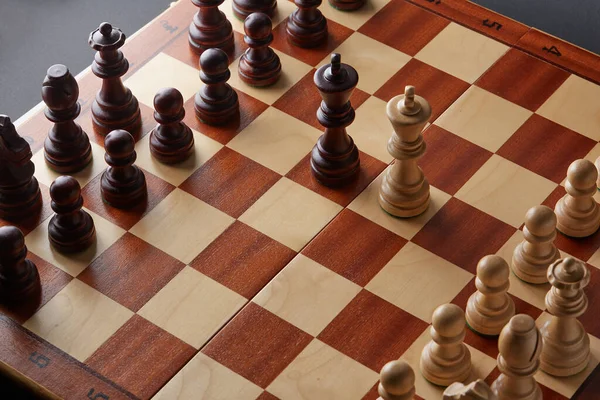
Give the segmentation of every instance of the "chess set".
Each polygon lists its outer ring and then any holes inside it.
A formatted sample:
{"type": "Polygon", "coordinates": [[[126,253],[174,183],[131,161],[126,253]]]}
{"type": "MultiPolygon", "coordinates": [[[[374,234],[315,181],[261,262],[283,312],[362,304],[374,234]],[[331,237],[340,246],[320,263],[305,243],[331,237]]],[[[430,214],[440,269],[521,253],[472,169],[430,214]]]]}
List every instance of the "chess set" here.
{"type": "Polygon", "coordinates": [[[0,283],[12,297],[0,305],[0,369],[50,399],[413,399],[441,399],[446,385],[459,380],[471,386],[451,385],[444,396],[454,399],[494,399],[499,386],[531,390],[530,399],[596,399],[600,390],[600,322],[593,313],[600,304],[600,220],[584,213],[585,206],[600,200],[593,163],[600,155],[600,57],[464,0],[337,0],[318,6],[325,19],[312,18],[317,2],[280,0],[262,11],[270,16],[272,32],[261,13],[248,16],[250,1],[179,1],[133,36],[125,38],[126,28],[103,23],[90,36],[92,66],[74,78],[63,65],[52,66],[42,84],[43,102],[14,123],[0,117],[0,189],[34,174],[19,190],[19,208],[1,212],[20,216],[0,220],[0,257],[12,259],[21,272],[35,273],[40,292],[30,297],[33,287],[12,286],[4,265],[0,283]],[[553,344],[545,328],[557,313],[569,318],[569,332],[583,332],[572,347],[553,346],[553,355],[565,351],[570,362],[584,346],[579,362],[564,374],[542,349],[553,344]],[[232,25],[232,36],[215,44],[227,52],[202,47],[223,33],[201,29],[218,18],[217,5],[232,25]],[[456,353],[453,368],[440,372],[431,365],[456,353]],[[553,267],[546,273],[527,267],[540,260],[553,267]],[[97,93],[101,87],[111,100],[121,99],[118,108],[97,93]],[[594,220],[588,227],[568,221],[594,220]],[[65,146],[78,157],[65,158],[65,146]],[[56,137],[72,137],[67,146],[56,137]]]}

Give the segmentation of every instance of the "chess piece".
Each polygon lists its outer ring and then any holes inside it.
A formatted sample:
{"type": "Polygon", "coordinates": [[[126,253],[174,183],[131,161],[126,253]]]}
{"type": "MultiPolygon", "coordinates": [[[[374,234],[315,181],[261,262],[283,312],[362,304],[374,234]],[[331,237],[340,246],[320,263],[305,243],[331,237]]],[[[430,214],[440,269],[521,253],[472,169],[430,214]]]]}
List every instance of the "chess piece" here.
{"type": "Polygon", "coordinates": [[[145,177],[143,173],[137,166],[133,165],[137,157],[135,150],[135,141],[131,134],[123,130],[116,130],[109,133],[105,139],[105,160],[108,165],[101,178],[101,194],[104,201],[114,207],[123,209],[133,207],[141,203],[147,199],[147,189],[145,177]]]}
{"type": "Polygon", "coordinates": [[[539,357],[542,351],[542,338],[533,318],[525,314],[519,314],[514,316],[502,330],[498,340],[499,354],[497,359],[498,367],[501,373],[490,387],[499,400],[542,400],[542,394],[540,386],[533,377],[540,365],[539,357]]]}
{"type": "Polygon", "coordinates": [[[595,162],[594,164],[596,168],[597,171],[599,171],[599,176],[596,181],[596,185],[599,190],[600,188],[600,157],[598,157],[595,162]]]}
{"type": "Polygon", "coordinates": [[[510,284],[509,279],[510,270],[508,265],[502,257],[495,255],[489,255],[482,258],[477,265],[477,273],[476,283],[477,291],[471,295],[468,301],[466,309],[466,320],[471,329],[480,334],[485,335],[499,335],[502,329],[505,325],[515,314],[515,306],[513,301],[507,292],[510,284]]]}
{"type": "Polygon", "coordinates": [[[414,86],[406,86],[404,95],[399,95],[391,99],[387,104],[387,115],[393,127],[394,132],[387,144],[388,151],[395,160],[384,176],[379,193],[379,205],[388,213],[397,217],[412,217],[422,214],[427,209],[430,202],[430,186],[417,162],[420,157],[425,153],[426,145],[423,139],[422,131],[431,115],[431,108],[427,100],[415,94],[414,86]]]}
{"type": "Polygon", "coordinates": [[[231,76],[228,65],[228,59],[226,53],[219,49],[207,49],[200,57],[200,78],[205,85],[196,93],[194,106],[196,117],[201,121],[210,125],[221,125],[239,119],[239,105],[238,96],[236,92],[227,82],[231,76]]]}
{"type": "Polygon", "coordinates": [[[265,13],[252,13],[244,20],[244,29],[245,33],[244,40],[249,47],[239,59],[238,73],[241,80],[251,86],[260,87],[269,86],[275,83],[279,78],[281,74],[281,65],[279,56],[268,46],[273,40],[271,19],[265,13]]]}
{"type": "Polygon", "coordinates": [[[40,293],[40,280],[37,268],[34,263],[26,258],[27,254],[27,249],[23,234],[19,229],[13,226],[0,227],[0,300],[5,303],[12,303],[19,304],[33,297],[36,293],[40,293]]]}
{"type": "Polygon", "coordinates": [[[97,52],[92,67],[92,72],[102,80],[102,85],[96,96],[91,108],[94,130],[99,134],[104,136],[114,129],[124,129],[130,132],[137,133],[141,127],[141,115],[138,102],[129,89],[122,84],[121,77],[129,70],[129,64],[120,49],[125,42],[126,37],[122,31],[108,23],[104,22],[94,31],[90,34],[89,45],[97,52]]]}
{"type": "Polygon", "coordinates": [[[347,134],[346,129],[354,120],[355,112],[349,100],[358,82],[358,72],[349,65],[341,63],[341,56],[335,52],[331,57],[331,63],[321,67],[314,73],[314,82],[322,97],[322,101],[317,112],[317,118],[320,124],[325,127],[325,132],[318,140],[311,153],[311,169],[314,177],[322,184],[329,186],[340,186],[352,182],[358,175],[360,168],[359,152],[352,138],[347,134]]]}
{"type": "Polygon", "coordinates": [[[318,8],[322,2],[321,0],[294,0],[297,8],[288,18],[286,27],[287,37],[291,44],[299,47],[308,48],[316,47],[326,42],[328,36],[327,23],[326,19],[318,8]]]}
{"type": "Polygon", "coordinates": [[[479,379],[467,385],[459,382],[455,382],[446,389],[443,394],[443,400],[497,400],[496,396],[486,382],[480,379],[479,379]]]}
{"type": "Polygon", "coordinates": [[[598,171],[592,162],[584,159],[573,161],[568,169],[565,187],[567,194],[557,202],[554,210],[557,218],[557,229],[565,235],[573,237],[584,237],[589,236],[596,232],[600,226],[600,208],[593,197],[597,189],[596,184],[598,177],[598,171]]]}
{"type": "Polygon", "coordinates": [[[463,382],[469,377],[471,370],[471,356],[469,350],[463,342],[465,335],[465,316],[463,310],[455,304],[443,304],[434,310],[430,331],[432,339],[423,349],[420,361],[420,369],[425,379],[434,384],[441,386],[448,386],[455,382],[463,382]]]}
{"type": "Polygon", "coordinates": [[[358,9],[362,7],[366,2],[366,0],[329,0],[330,5],[335,8],[342,11],[353,11],[358,9]]]}
{"type": "Polygon", "coordinates": [[[9,117],[5,115],[0,115],[0,218],[8,220],[20,220],[38,214],[42,207],[42,198],[37,179],[34,177],[35,167],[31,160],[32,154],[30,146],[26,140],[19,136],[9,117]]]}
{"type": "Polygon", "coordinates": [[[75,178],[68,176],[60,176],[50,185],[50,195],[52,199],[51,205],[55,214],[51,219],[48,226],[48,234],[49,240],[53,247],[60,252],[65,253],[74,253],[83,251],[90,247],[96,240],[96,234],[93,220],[89,214],[82,209],[83,203],[80,186],[78,182],[75,178]]]}
{"type": "Polygon", "coordinates": [[[394,360],[385,364],[381,370],[380,377],[380,382],[378,386],[379,400],[413,400],[415,393],[415,375],[413,370],[407,362],[400,360],[394,360]]]}
{"type": "Polygon", "coordinates": [[[200,8],[194,16],[189,28],[188,40],[190,47],[196,54],[200,54],[204,51],[210,48],[218,48],[223,50],[227,53],[233,52],[234,46],[234,37],[231,23],[229,22],[223,12],[218,9],[218,6],[222,4],[225,0],[192,0],[192,4],[200,8]]]}
{"type": "Polygon", "coordinates": [[[545,297],[546,310],[552,315],[551,319],[544,324],[540,330],[544,343],[544,348],[541,355],[541,369],[545,372],[555,376],[564,377],[577,374],[587,367],[590,357],[590,340],[581,323],[577,318],[584,314],[588,306],[588,301],[583,289],[590,282],[590,273],[584,264],[570,257],[555,261],[548,269],[548,279],[552,287],[545,297]]]}
{"type": "Polygon", "coordinates": [[[539,205],[529,209],[525,217],[525,226],[523,230],[524,240],[515,248],[512,259],[512,269],[516,276],[522,280],[529,283],[539,284],[547,282],[547,271],[550,264],[560,258],[560,254],[553,242],[556,237],[556,231],[557,219],[553,210],[546,206],[539,205]]]}
{"type": "Polygon", "coordinates": [[[233,0],[232,5],[233,14],[239,19],[243,21],[247,18],[250,14],[258,12],[263,13],[267,15],[271,18],[273,17],[276,11],[277,5],[277,0],[233,0]]]}
{"type": "Polygon", "coordinates": [[[172,164],[184,161],[189,158],[194,151],[194,138],[191,129],[182,121],[185,115],[185,111],[183,107],[184,103],[181,93],[176,88],[163,88],[154,96],[154,106],[155,110],[154,117],[158,125],[151,131],[149,141],[150,151],[153,157],[159,161],[166,164],[172,164]]]}

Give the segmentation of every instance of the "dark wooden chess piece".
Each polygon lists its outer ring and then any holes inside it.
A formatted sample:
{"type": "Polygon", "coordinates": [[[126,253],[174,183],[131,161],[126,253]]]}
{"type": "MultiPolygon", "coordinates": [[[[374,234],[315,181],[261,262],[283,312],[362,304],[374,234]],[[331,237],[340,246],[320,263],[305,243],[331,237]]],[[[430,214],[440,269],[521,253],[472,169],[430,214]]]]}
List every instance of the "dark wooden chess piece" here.
{"type": "Polygon", "coordinates": [[[234,15],[238,18],[243,21],[251,14],[256,12],[260,12],[266,14],[272,18],[276,11],[277,4],[277,0],[233,0],[232,4],[232,8],[234,15]]]}
{"type": "Polygon", "coordinates": [[[339,186],[349,183],[358,175],[360,167],[359,152],[352,138],[347,134],[346,129],[354,120],[355,112],[350,103],[349,99],[358,82],[358,74],[354,68],[346,64],[341,63],[341,56],[335,52],[331,57],[331,63],[323,66],[314,73],[314,80],[323,100],[317,112],[317,117],[320,124],[325,127],[325,132],[318,140],[311,153],[311,168],[314,176],[321,183],[328,186],[339,186]]]}
{"type": "Polygon", "coordinates": [[[20,220],[38,214],[42,207],[42,198],[37,179],[34,177],[35,167],[31,160],[32,154],[30,146],[27,141],[19,136],[9,117],[5,115],[0,115],[0,218],[13,221],[20,220]]]}
{"type": "Polygon", "coordinates": [[[0,300],[5,303],[9,303],[20,304],[36,297],[35,295],[41,292],[40,278],[36,267],[34,263],[26,258],[27,252],[23,233],[17,228],[13,226],[0,227],[0,300]]]}
{"type": "Polygon", "coordinates": [[[103,136],[116,129],[123,129],[136,134],[141,127],[141,115],[139,105],[137,100],[130,90],[123,85],[121,78],[129,69],[129,64],[127,60],[119,49],[125,42],[126,37],[122,31],[108,23],[104,22],[94,31],[90,35],[88,43],[97,52],[91,69],[95,75],[102,79],[102,87],[98,92],[92,105],[92,119],[95,131],[103,136]]]}
{"type": "Polygon", "coordinates": [[[145,177],[143,173],[137,166],[133,165],[137,157],[136,153],[134,149],[135,143],[133,136],[126,131],[122,130],[115,130],[108,134],[105,139],[105,160],[108,165],[101,178],[101,194],[104,201],[114,207],[123,209],[133,207],[143,202],[147,197],[147,189],[145,177]]]}
{"type": "Polygon", "coordinates": [[[181,162],[189,158],[194,151],[194,138],[191,129],[182,121],[185,115],[185,111],[183,107],[184,103],[181,93],[176,88],[163,88],[157,92],[154,98],[154,117],[158,124],[151,132],[149,141],[150,151],[153,157],[159,161],[166,164],[173,164],[181,162]]]}
{"type": "Polygon", "coordinates": [[[329,0],[330,5],[335,8],[342,11],[353,11],[358,9],[362,7],[366,2],[366,0],[329,0]]]}
{"type": "Polygon", "coordinates": [[[89,214],[82,209],[83,203],[80,186],[78,182],[75,178],[68,176],[60,176],[50,185],[50,194],[52,201],[51,205],[55,214],[51,219],[48,226],[48,235],[51,245],[60,252],[65,253],[74,253],[83,251],[90,247],[96,241],[96,234],[93,220],[89,214]]]}
{"type": "Polygon", "coordinates": [[[193,4],[200,8],[194,16],[189,28],[188,40],[190,47],[195,53],[200,54],[204,51],[210,48],[219,48],[228,53],[232,53],[234,46],[234,37],[231,23],[229,22],[223,12],[218,9],[218,6],[222,4],[224,0],[191,0],[193,4]]]}
{"type": "Polygon", "coordinates": [[[238,71],[240,79],[249,85],[260,87],[272,85],[279,79],[281,72],[281,65],[279,57],[269,46],[273,39],[271,18],[263,13],[253,13],[248,16],[244,22],[245,35],[244,40],[249,47],[240,58],[238,71]]]}
{"type": "Polygon", "coordinates": [[[81,108],[78,101],[79,89],[77,82],[65,65],[57,64],[49,68],[42,85],[42,98],[46,105],[45,114],[46,118],[55,124],[50,130],[44,144],[46,162],[50,168],[60,173],[73,173],[84,169],[90,162],[92,158],[91,148],[88,136],[74,120],[80,114],[81,108]]]}
{"type": "Polygon", "coordinates": [[[328,36],[327,21],[318,8],[322,2],[321,0],[295,0],[295,3],[298,8],[288,17],[286,29],[287,35],[289,42],[296,46],[306,48],[316,47],[326,42],[328,36]]]}
{"type": "Polygon", "coordinates": [[[229,70],[227,54],[219,49],[209,49],[202,54],[199,61],[200,67],[200,78],[205,85],[198,91],[195,97],[195,113],[198,119],[203,122],[210,125],[220,125],[230,122],[239,118],[239,104],[237,92],[227,83],[231,75],[229,70]]]}

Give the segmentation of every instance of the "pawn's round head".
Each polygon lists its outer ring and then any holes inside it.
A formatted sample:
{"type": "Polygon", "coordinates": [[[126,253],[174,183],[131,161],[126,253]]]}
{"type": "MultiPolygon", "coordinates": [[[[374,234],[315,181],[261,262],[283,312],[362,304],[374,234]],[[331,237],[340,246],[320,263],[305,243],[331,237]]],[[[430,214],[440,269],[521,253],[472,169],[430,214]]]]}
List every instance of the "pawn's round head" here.
{"type": "Polygon", "coordinates": [[[124,130],[114,130],[107,135],[104,142],[106,153],[112,157],[118,158],[123,157],[127,157],[134,152],[135,145],[135,141],[132,135],[128,132],[124,130]]]}
{"type": "Polygon", "coordinates": [[[485,286],[492,287],[499,287],[505,285],[509,279],[510,270],[508,265],[504,259],[497,255],[489,255],[482,258],[477,265],[477,277],[485,286]]]}
{"type": "Polygon", "coordinates": [[[182,94],[178,90],[174,88],[164,88],[159,90],[156,94],[154,98],[154,107],[157,113],[168,116],[173,117],[177,116],[181,112],[184,103],[182,94]]]}
{"type": "Polygon", "coordinates": [[[524,314],[518,314],[511,318],[511,320],[505,325],[500,334],[498,341],[499,352],[509,365],[519,368],[527,368],[531,363],[536,361],[542,349],[542,338],[540,332],[536,327],[535,322],[531,316],[524,314]]]}
{"type": "Polygon", "coordinates": [[[223,50],[216,48],[211,48],[204,51],[201,55],[199,60],[199,64],[201,69],[205,74],[209,76],[220,75],[224,73],[228,70],[229,60],[228,56],[223,50]]]}
{"type": "Polygon", "coordinates": [[[81,189],[77,180],[70,176],[60,176],[50,185],[50,195],[53,202],[59,205],[70,205],[78,202],[81,195],[81,189]]]}
{"type": "Polygon", "coordinates": [[[454,304],[443,304],[435,309],[432,318],[432,325],[439,335],[446,337],[455,337],[464,332],[466,325],[464,311],[458,306],[454,304]]]}
{"type": "Polygon", "coordinates": [[[253,39],[258,40],[262,40],[267,38],[272,32],[272,24],[271,20],[268,15],[260,12],[256,12],[249,15],[246,18],[244,22],[244,30],[247,36],[253,39]]]}
{"type": "Polygon", "coordinates": [[[10,255],[14,253],[15,249],[19,251],[25,246],[24,236],[22,232],[17,228],[13,226],[5,226],[0,228],[0,256],[10,255]]]}
{"type": "Polygon", "coordinates": [[[530,208],[526,214],[525,219],[525,226],[533,235],[543,237],[551,235],[556,232],[557,218],[552,208],[542,205],[537,205],[537,206],[530,208]]]}
{"type": "MultiPolygon", "coordinates": [[[[400,360],[394,360],[385,364],[381,370],[380,377],[380,387],[388,394],[396,395],[398,396],[410,393],[415,387],[415,375],[413,370],[407,362],[400,360]]],[[[385,394],[379,393],[383,396],[385,394]]]]}
{"type": "Polygon", "coordinates": [[[567,180],[570,184],[570,185],[576,189],[584,191],[596,186],[596,181],[598,178],[598,172],[595,166],[591,161],[584,159],[573,161],[569,167],[567,173],[567,180]]]}
{"type": "Polygon", "coordinates": [[[111,24],[107,22],[102,22],[99,26],[99,31],[102,36],[109,37],[112,33],[113,28],[111,24]]]}

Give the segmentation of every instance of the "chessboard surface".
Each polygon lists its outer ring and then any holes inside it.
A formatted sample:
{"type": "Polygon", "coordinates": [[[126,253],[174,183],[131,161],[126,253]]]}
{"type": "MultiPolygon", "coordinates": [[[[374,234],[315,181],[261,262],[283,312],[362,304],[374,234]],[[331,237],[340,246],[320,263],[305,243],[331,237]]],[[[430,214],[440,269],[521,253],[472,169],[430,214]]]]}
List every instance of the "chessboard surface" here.
{"type": "MultiPolygon", "coordinates": [[[[102,138],[92,132],[89,108],[100,82],[89,70],[79,76],[82,115],[77,119],[92,140],[94,163],[75,176],[83,188],[84,206],[94,219],[99,241],[94,247],[73,257],[52,251],[46,237],[50,212],[48,188],[57,175],[44,164],[43,142],[50,125],[38,106],[16,128],[30,142],[45,205],[42,215],[19,225],[26,235],[29,257],[39,268],[43,290],[41,304],[25,304],[17,310],[0,309],[0,365],[6,371],[61,398],[120,399],[377,399],[378,370],[388,361],[402,357],[417,371],[420,353],[428,339],[431,315],[436,306],[450,301],[464,307],[474,288],[475,264],[486,254],[501,254],[508,262],[522,237],[521,226],[527,208],[541,203],[552,207],[563,194],[567,166],[577,158],[596,159],[600,154],[600,57],[463,0],[371,0],[359,11],[345,14],[324,3],[320,9],[328,19],[329,39],[325,46],[309,50],[292,47],[285,39],[285,20],[295,7],[292,2],[280,0],[274,22],[274,48],[282,61],[282,78],[267,90],[248,87],[237,78],[237,59],[244,50],[242,22],[233,18],[230,0],[220,6],[233,24],[236,46],[230,83],[239,92],[240,122],[215,129],[195,120],[192,97],[200,87],[198,59],[188,48],[187,27],[197,8],[185,0],[176,4],[128,41],[122,50],[132,66],[124,80],[139,100],[143,118],[142,133],[136,137],[137,163],[146,175],[149,192],[148,203],[126,212],[103,204],[98,184],[105,166],[102,138]],[[433,115],[424,135],[428,150],[420,163],[432,187],[432,202],[425,215],[405,220],[393,218],[381,210],[376,199],[382,175],[392,160],[385,147],[392,132],[384,105],[409,83],[433,105],[433,115]],[[315,68],[327,62],[333,50],[358,71],[360,80],[351,100],[357,117],[348,130],[361,152],[360,179],[344,189],[328,189],[316,183],[309,172],[309,153],[322,131],[315,114],[321,99],[312,81],[315,68]],[[151,159],[147,134],[154,126],[152,100],[158,88],[176,86],[185,98],[186,122],[194,131],[196,155],[179,166],[165,166],[151,159]]],[[[546,399],[594,398],[600,377],[600,322],[593,313],[600,305],[600,231],[587,239],[573,240],[559,234],[556,244],[563,254],[579,258],[590,269],[589,308],[581,320],[591,338],[592,360],[585,371],[567,379],[555,379],[540,371],[536,376],[546,399]]],[[[528,285],[511,276],[511,291],[518,313],[530,314],[540,325],[549,317],[543,301],[549,285],[528,285]]],[[[496,379],[497,340],[466,332],[473,361],[473,378],[496,379]]],[[[421,399],[439,399],[443,390],[428,383],[417,373],[416,392],[421,399]]]]}

